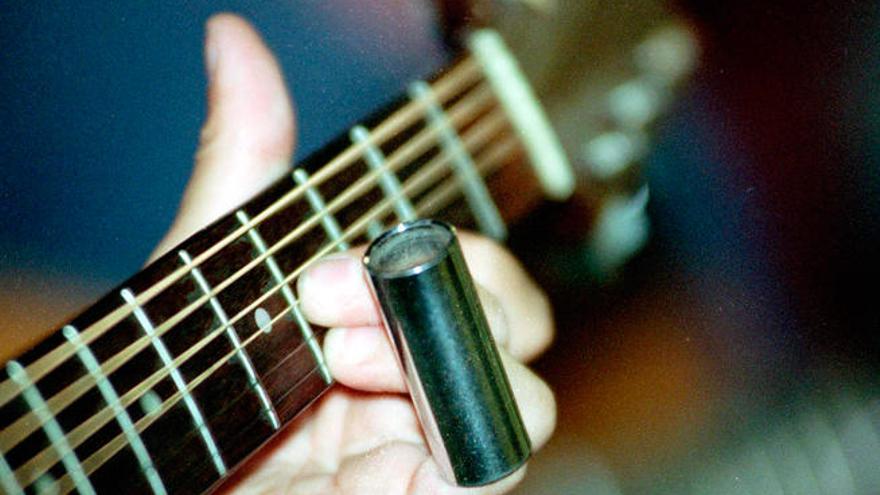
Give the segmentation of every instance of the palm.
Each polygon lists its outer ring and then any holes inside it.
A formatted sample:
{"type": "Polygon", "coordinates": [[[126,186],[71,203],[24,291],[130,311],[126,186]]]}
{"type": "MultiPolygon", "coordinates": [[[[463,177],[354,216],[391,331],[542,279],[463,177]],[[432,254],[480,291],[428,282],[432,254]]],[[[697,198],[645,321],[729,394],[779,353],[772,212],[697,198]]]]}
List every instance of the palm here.
{"type": "MultiPolygon", "coordinates": [[[[415,472],[408,464],[431,462],[410,403],[404,396],[397,394],[370,394],[339,386],[331,391],[292,425],[285,437],[253,470],[247,477],[234,487],[233,493],[247,494],[260,493],[406,493],[396,473],[415,472]]],[[[434,469],[433,464],[424,469],[434,469]]]]}

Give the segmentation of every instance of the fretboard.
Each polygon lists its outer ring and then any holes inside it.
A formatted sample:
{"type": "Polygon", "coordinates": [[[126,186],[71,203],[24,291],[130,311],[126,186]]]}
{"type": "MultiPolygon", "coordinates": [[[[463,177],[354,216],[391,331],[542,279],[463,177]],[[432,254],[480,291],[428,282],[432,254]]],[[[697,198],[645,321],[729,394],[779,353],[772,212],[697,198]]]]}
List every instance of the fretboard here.
{"type": "Polygon", "coordinates": [[[466,57],[431,82],[413,82],[407,95],[298,165],[294,171],[255,198],[199,232],[106,295],[100,301],[31,350],[7,364],[0,388],[0,489],[11,494],[55,490],[59,493],[201,493],[216,485],[333,384],[320,352],[324,328],[310,324],[299,309],[295,280],[315,259],[366,242],[397,222],[429,215],[502,238],[509,223],[536,204],[544,194],[564,195],[564,170],[531,169],[524,158],[546,150],[548,144],[521,139],[523,124],[536,134],[548,133],[529,120],[541,117],[522,79],[497,47],[477,49],[477,58],[466,57]]]}

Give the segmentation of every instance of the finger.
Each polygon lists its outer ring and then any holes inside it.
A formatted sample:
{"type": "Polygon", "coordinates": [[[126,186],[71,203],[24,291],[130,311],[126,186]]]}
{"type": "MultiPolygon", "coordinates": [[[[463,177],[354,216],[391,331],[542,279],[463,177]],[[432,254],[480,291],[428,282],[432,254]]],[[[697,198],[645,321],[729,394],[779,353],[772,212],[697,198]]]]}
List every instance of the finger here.
{"type": "MultiPolygon", "coordinates": [[[[480,495],[507,492],[523,478],[525,466],[496,484],[475,489],[464,489],[453,486],[440,475],[440,469],[426,448],[412,406],[407,399],[394,395],[359,394],[349,389],[337,389],[320,405],[320,420],[311,422],[300,443],[290,445],[290,454],[277,457],[272,465],[262,471],[256,480],[249,480],[247,488],[262,487],[261,493],[275,492],[337,494],[357,493],[408,494],[435,493],[453,495],[480,495]],[[300,451],[314,451],[305,465],[298,461],[300,451]]],[[[519,399],[551,408],[529,407],[522,412],[535,449],[542,447],[551,429],[555,414],[552,395],[541,397],[548,392],[540,384],[521,383],[520,373],[511,362],[513,387],[519,399]]]]}
{"type": "Polygon", "coordinates": [[[464,256],[474,279],[489,292],[496,296],[509,323],[509,343],[507,348],[514,357],[523,361],[530,361],[546,350],[553,338],[554,330],[552,310],[545,294],[532,279],[514,256],[505,248],[490,238],[467,232],[460,232],[460,239],[462,243],[464,256]]]}
{"type": "Polygon", "coordinates": [[[211,18],[206,25],[205,60],[208,74],[208,117],[203,127],[195,166],[172,227],[154,253],[155,258],[196,231],[256,194],[287,171],[294,147],[294,114],[281,71],[275,59],[258,34],[245,20],[230,14],[220,14],[211,18]]]}
{"type": "MultiPolygon", "coordinates": [[[[407,390],[403,373],[390,343],[383,330],[377,327],[361,327],[348,329],[336,328],[328,332],[324,345],[325,356],[332,375],[339,382],[358,391],[402,393],[407,390]]],[[[547,440],[555,427],[556,421],[555,398],[549,386],[528,368],[501,348],[500,352],[506,373],[525,425],[535,448],[540,448],[547,440]]]]}
{"type": "Polygon", "coordinates": [[[379,314],[371,295],[366,281],[364,269],[358,251],[363,251],[362,247],[357,251],[349,251],[328,256],[320,260],[304,271],[297,281],[297,292],[300,297],[301,309],[311,322],[327,327],[377,326],[379,322],[379,314]]]}
{"type": "MultiPolygon", "coordinates": [[[[339,387],[323,400],[307,431],[307,445],[299,445],[300,449],[309,453],[307,462],[301,465],[297,463],[288,464],[298,476],[330,473],[337,471],[343,459],[365,453],[385,443],[396,441],[403,441],[417,444],[422,442],[421,430],[411,403],[406,397],[398,394],[369,394],[339,387]]],[[[284,457],[282,462],[297,458],[298,452],[284,457]]]]}
{"type": "Polygon", "coordinates": [[[501,302],[497,296],[480,285],[476,286],[479,300],[497,346],[504,348],[509,350],[510,332],[510,324],[501,302]]]}
{"type": "Polygon", "coordinates": [[[502,349],[500,352],[507,376],[522,418],[523,422],[531,440],[533,450],[537,451],[544,446],[551,436],[556,427],[557,413],[555,396],[548,384],[539,377],[530,369],[502,349]]]}
{"type": "MultiPolygon", "coordinates": [[[[505,334],[496,334],[515,357],[525,360],[532,359],[545,349],[552,339],[553,329],[552,313],[546,297],[511,254],[497,243],[477,235],[462,233],[460,239],[468,266],[480,291],[480,298],[490,322],[504,320],[508,323],[496,328],[506,330],[505,334]]],[[[323,326],[336,327],[375,326],[379,320],[378,311],[370,295],[360,257],[354,251],[335,255],[320,261],[305,271],[297,282],[303,310],[310,320],[323,326]]]]}
{"type": "Polygon", "coordinates": [[[423,442],[422,432],[411,401],[405,396],[394,394],[371,394],[351,395],[343,429],[342,441],[339,446],[338,459],[345,459],[365,454],[389,442],[404,442],[416,445],[423,442]]]}
{"type": "Polygon", "coordinates": [[[327,365],[333,378],[340,383],[353,389],[370,392],[379,392],[402,393],[407,391],[400,367],[391,345],[383,329],[379,327],[368,326],[349,328],[332,328],[325,336],[323,347],[327,365]]]}
{"type": "MultiPolygon", "coordinates": [[[[338,382],[355,389],[364,391],[401,393],[406,391],[402,372],[394,350],[383,328],[376,325],[350,328],[337,327],[329,330],[325,336],[323,347],[328,366],[332,375],[338,382]]],[[[487,319],[497,345],[503,347],[507,340],[507,321],[496,298],[488,292],[478,289],[487,319]]]]}

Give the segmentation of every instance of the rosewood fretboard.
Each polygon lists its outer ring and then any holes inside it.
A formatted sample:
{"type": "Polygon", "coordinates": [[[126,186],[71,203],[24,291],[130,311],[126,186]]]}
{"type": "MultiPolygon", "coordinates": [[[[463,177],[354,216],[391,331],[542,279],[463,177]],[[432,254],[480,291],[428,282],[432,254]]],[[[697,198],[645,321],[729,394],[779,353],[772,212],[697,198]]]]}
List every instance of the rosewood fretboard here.
{"type": "Polygon", "coordinates": [[[200,493],[212,488],[332,385],[319,348],[325,329],[309,324],[298,308],[295,281],[304,268],[318,257],[366,241],[397,221],[428,215],[503,237],[506,225],[541,198],[535,173],[524,165],[522,143],[511,125],[509,101],[505,112],[497,81],[486,81],[485,65],[465,57],[432,83],[413,83],[409,94],[299,165],[294,172],[249,202],[207,227],[125,282],[52,336],[7,365],[0,389],[0,489],[11,494],[56,490],[60,493],[200,493]]]}

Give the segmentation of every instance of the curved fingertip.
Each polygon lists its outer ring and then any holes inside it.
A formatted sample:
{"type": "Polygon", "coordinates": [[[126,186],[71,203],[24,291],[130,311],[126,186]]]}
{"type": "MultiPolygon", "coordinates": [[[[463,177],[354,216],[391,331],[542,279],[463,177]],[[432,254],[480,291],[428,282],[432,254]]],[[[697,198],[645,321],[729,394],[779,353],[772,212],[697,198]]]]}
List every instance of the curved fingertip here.
{"type": "Polygon", "coordinates": [[[527,367],[503,350],[501,350],[501,357],[522,418],[528,432],[534,452],[545,446],[555,430],[557,422],[557,404],[554,393],[548,384],[527,367]]]}
{"type": "Polygon", "coordinates": [[[390,343],[381,327],[332,328],[326,335],[324,342],[324,353],[331,373],[336,381],[351,388],[363,391],[401,393],[406,392],[406,384],[390,343]]]}
{"type": "Polygon", "coordinates": [[[349,253],[339,253],[321,259],[304,271],[297,281],[297,287],[303,311],[308,319],[317,324],[329,327],[374,325],[379,321],[378,312],[369,291],[360,259],[349,253]]]}

